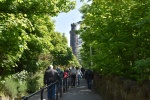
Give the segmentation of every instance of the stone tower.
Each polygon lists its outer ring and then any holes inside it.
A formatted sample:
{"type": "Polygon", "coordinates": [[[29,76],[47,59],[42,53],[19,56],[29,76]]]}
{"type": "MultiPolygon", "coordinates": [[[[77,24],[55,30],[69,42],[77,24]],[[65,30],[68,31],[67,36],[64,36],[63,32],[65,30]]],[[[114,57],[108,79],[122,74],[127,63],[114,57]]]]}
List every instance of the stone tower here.
{"type": "Polygon", "coordinates": [[[71,25],[70,38],[70,45],[72,49],[74,55],[77,56],[77,49],[78,41],[78,37],[76,33],[75,34],[76,28],[77,25],[74,23],[72,24],[71,25]]]}

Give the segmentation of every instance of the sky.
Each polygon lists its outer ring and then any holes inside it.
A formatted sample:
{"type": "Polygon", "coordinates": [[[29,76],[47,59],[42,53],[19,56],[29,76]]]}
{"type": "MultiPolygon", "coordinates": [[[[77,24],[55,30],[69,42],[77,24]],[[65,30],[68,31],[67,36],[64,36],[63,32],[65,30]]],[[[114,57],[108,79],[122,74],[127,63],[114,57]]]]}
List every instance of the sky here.
{"type": "MultiPolygon", "coordinates": [[[[61,13],[56,17],[53,19],[56,21],[55,24],[55,31],[62,33],[65,33],[66,38],[67,36],[68,42],[68,46],[70,46],[70,36],[71,24],[74,23],[75,23],[82,20],[82,18],[81,20],[82,15],[79,11],[79,9],[82,5],[83,3],[79,1],[81,0],[76,0],[77,4],[76,3],[76,8],[75,9],[70,11],[71,12],[65,13],[61,13]]],[[[80,26],[77,26],[77,30],[79,27],[80,26]]]]}

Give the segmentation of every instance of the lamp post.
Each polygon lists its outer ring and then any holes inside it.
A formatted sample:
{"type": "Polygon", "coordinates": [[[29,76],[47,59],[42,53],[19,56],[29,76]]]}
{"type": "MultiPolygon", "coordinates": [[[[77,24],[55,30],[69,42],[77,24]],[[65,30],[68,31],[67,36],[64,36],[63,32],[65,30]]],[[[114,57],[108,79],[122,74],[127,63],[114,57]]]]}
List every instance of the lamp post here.
{"type": "Polygon", "coordinates": [[[91,68],[93,64],[92,61],[92,49],[90,44],[90,56],[91,62],[90,61],[91,64],[91,68]]]}

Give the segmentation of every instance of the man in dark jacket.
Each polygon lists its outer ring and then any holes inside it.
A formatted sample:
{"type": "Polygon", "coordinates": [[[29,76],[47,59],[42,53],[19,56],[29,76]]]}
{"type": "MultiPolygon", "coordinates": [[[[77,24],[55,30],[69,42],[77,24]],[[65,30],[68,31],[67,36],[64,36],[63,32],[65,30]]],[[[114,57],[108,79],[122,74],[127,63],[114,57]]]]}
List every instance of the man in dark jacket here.
{"type": "Polygon", "coordinates": [[[88,69],[85,73],[85,78],[87,81],[88,89],[91,89],[92,87],[92,83],[94,76],[94,74],[92,70],[88,69]]]}
{"type": "Polygon", "coordinates": [[[83,67],[82,66],[81,71],[83,75],[83,79],[85,76],[85,68],[83,67]]]}
{"type": "Polygon", "coordinates": [[[48,99],[49,100],[55,100],[55,85],[57,84],[52,84],[53,83],[57,81],[58,80],[60,80],[60,77],[57,71],[53,69],[53,66],[52,65],[48,67],[49,68],[45,71],[44,78],[44,84],[49,85],[51,84],[53,85],[49,86],[47,90],[48,90],[48,95],[47,93],[48,99]]]}

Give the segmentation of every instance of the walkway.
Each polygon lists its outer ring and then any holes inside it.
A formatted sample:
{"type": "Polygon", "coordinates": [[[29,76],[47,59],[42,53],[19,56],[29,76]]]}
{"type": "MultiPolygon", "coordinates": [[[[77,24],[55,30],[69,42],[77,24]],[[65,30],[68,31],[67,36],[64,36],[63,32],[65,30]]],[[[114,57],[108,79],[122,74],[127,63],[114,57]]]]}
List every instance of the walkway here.
{"type": "MultiPolygon", "coordinates": [[[[87,90],[86,80],[82,79],[81,80],[81,86],[79,87],[69,88],[67,92],[65,94],[64,92],[62,98],[58,97],[60,98],[57,100],[102,100],[102,97],[94,92],[88,89],[87,90]]],[[[35,95],[35,96],[29,99],[30,100],[40,100],[40,95],[35,95]]],[[[47,100],[47,95],[46,90],[44,94],[44,99],[42,100],[47,100]]]]}

